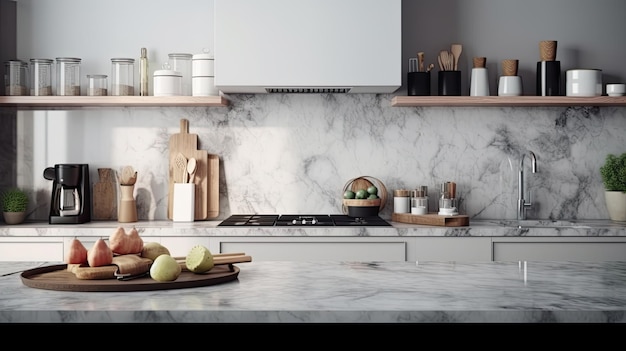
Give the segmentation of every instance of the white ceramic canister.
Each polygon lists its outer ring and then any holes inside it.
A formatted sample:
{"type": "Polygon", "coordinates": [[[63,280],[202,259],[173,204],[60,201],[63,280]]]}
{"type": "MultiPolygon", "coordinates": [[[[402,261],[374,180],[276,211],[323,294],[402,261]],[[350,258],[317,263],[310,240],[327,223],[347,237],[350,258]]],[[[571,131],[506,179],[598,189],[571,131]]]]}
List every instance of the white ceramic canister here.
{"type": "Polygon", "coordinates": [[[159,70],[154,72],[153,86],[154,92],[154,96],[178,96],[182,95],[182,76],[181,72],[167,69],[159,70]]]}
{"type": "Polygon", "coordinates": [[[603,86],[602,79],[602,70],[598,69],[574,69],[566,71],[566,96],[575,96],[590,97],[602,95],[602,90],[603,86]]]}
{"type": "Polygon", "coordinates": [[[196,54],[192,56],[192,76],[209,76],[214,77],[214,55],[207,53],[202,54],[196,54]]]}
{"type": "Polygon", "coordinates": [[[410,213],[410,191],[403,189],[394,190],[394,208],[393,213],[410,213]]]}
{"type": "Polygon", "coordinates": [[[193,55],[192,62],[192,96],[215,96],[219,95],[219,90],[215,87],[214,66],[214,58],[212,54],[206,53],[200,54],[193,55]]]}

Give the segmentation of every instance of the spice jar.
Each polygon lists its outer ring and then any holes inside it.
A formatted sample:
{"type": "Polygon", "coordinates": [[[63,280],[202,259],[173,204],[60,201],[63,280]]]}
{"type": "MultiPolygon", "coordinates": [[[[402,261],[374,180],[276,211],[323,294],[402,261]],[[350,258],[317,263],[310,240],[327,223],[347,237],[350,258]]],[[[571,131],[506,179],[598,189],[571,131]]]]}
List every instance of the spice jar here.
{"type": "Polygon", "coordinates": [[[427,186],[419,186],[418,188],[412,191],[411,198],[411,214],[420,215],[424,215],[428,213],[428,203],[427,186]]]}
{"type": "Polygon", "coordinates": [[[452,182],[446,182],[441,184],[440,198],[439,201],[439,215],[458,215],[457,207],[456,190],[456,183],[452,182]]]}
{"type": "Polygon", "coordinates": [[[28,67],[27,63],[20,60],[10,60],[5,63],[5,95],[11,96],[15,96],[28,95],[28,67]]]}
{"type": "Polygon", "coordinates": [[[60,57],[56,58],[57,66],[56,72],[57,84],[57,88],[56,95],[61,96],[81,96],[80,87],[80,66],[81,58],[60,57]]]}
{"type": "Polygon", "coordinates": [[[52,95],[52,82],[51,77],[52,71],[52,67],[53,59],[35,59],[30,59],[30,74],[31,76],[30,93],[31,96],[47,96],[52,95]]]}
{"type": "Polygon", "coordinates": [[[410,202],[409,191],[404,189],[394,190],[394,213],[410,213],[410,202]]]}
{"type": "Polygon", "coordinates": [[[111,58],[112,65],[111,70],[111,90],[110,92],[112,96],[134,96],[134,58],[111,58]]]}
{"type": "Polygon", "coordinates": [[[107,75],[87,75],[87,79],[88,81],[87,85],[88,89],[88,96],[107,96],[107,75]]]}

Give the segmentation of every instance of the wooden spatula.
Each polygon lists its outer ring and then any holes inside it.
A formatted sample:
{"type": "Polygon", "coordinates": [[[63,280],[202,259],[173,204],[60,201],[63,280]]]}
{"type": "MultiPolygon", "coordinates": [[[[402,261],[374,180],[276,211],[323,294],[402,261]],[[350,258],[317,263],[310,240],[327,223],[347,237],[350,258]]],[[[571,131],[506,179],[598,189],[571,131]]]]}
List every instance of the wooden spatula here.
{"type": "Polygon", "coordinates": [[[458,61],[460,56],[462,52],[462,45],[460,44],[452,44],[451,47],[451,52],[454,58],[454,66],[453,68],[455,71],[458,70],[458,61]]]}

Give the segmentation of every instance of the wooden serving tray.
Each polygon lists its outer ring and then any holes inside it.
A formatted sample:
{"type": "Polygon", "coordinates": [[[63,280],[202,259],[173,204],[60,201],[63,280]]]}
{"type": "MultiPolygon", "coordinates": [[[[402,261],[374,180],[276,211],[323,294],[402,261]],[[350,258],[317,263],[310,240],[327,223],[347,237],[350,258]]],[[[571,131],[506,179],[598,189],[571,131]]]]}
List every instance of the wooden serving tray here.
{"type": "Polygon", "coordinates": [[[451,216],[441,215],[434,213],[423,215],[416,215],[405,213],[392,213],[392,221],[413,224],[429,225],[454,227],[463,226],[469,226],[469,217],[466,215],[457,215],[451,216]]]}
{"type": "Polygon", "coordinates": [[[188,271],[182,271],[180,275],[175,281],[167,282],[159,282],[147,276],[126,281],[114,279],[96,280],[83,280],[76,278],[75,274],[67,270],[67,264],[60,264],[27,270],[21,273],[21,279],[24,285],[34,288],[52,290],[86,292],[120,292],[176,289],[206,286],[220,284],[237,279],[240,269],[233,265],[223,265],[215,266],[208,272],[199,274],[188,271]]]}

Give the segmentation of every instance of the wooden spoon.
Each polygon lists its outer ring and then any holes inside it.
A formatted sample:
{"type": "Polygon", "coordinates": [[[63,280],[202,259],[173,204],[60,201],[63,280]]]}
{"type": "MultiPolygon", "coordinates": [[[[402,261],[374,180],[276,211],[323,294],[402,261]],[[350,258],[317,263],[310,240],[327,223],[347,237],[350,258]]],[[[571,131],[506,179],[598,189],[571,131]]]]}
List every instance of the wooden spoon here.
{"type": "Polygon", "coordinates": [[[187,172],[189,177],[188,182],[189,183],[194,183],[194,179],[197,167],[197,163],[196,159],[192,157],[192,158],[189,159],[187,163],[187,172]]]}
{"type": "Polygon", "coordinates": [[[451,47],[451,52],[454,58],[454,66],[453,68],[455,71],[458,70],[458,61],[460,56],[462,52],[462,45],[460,44],[452,44],[451,47]]]}

